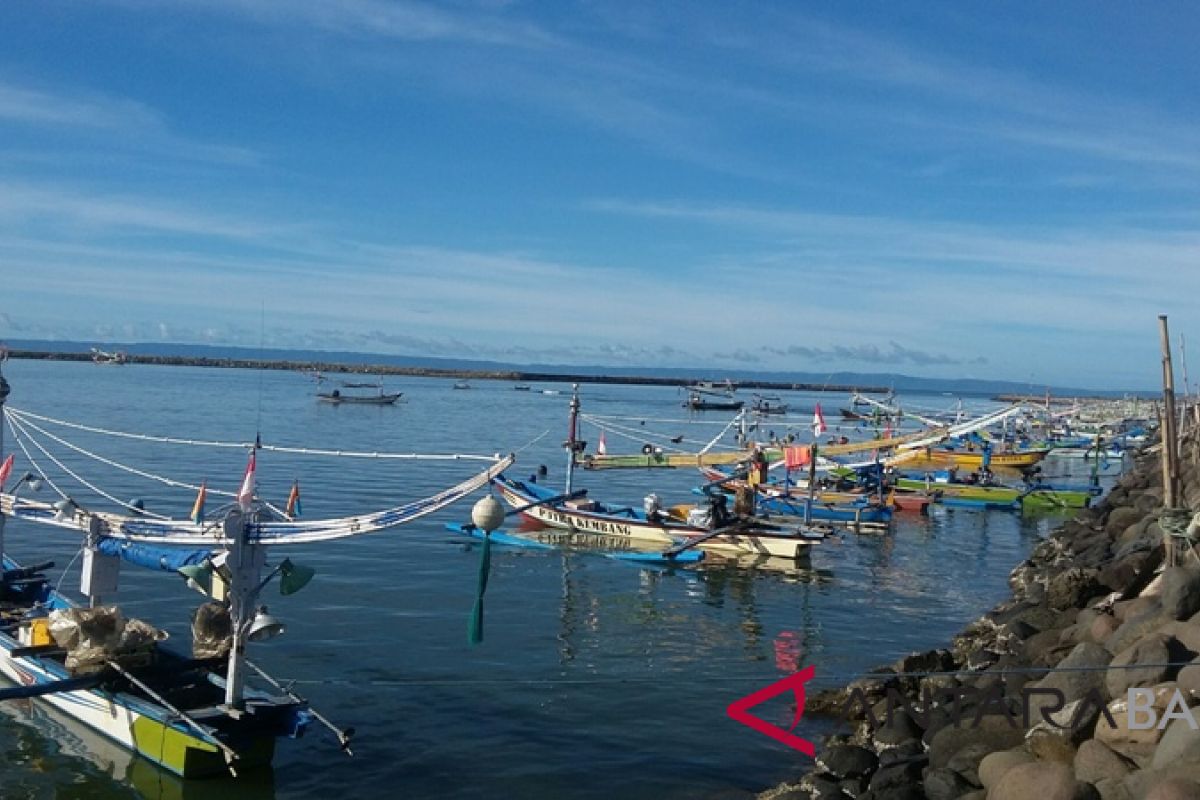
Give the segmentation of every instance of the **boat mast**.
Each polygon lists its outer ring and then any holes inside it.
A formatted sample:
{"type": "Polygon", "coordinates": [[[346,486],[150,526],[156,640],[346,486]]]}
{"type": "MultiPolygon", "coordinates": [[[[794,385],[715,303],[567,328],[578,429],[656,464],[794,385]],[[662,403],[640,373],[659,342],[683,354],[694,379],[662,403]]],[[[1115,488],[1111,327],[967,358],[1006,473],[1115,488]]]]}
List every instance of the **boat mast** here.
{"type": "Polygon", "coordinates": [[[230,709],[241,709],[244,705],[244,691],[246,671],[245,648],[250,628],[255,617],[255,605],[261,588],[260,577],[265,561],[264,548],[249,540],[248,534],[252,524],[257,521],[257,512],[244,513],[234,508],[224,519],[224,533],[233,543],[226,563],[229,568],[228,600],[233,638],[227,670],[225,704],[230,709]]]}
{"type": "MultiPolygon", "coordinates": [[[[11,388],[3,376],[2,370],[3,362],[7,360],[8,352],[6,347],[0,344],[0,464],[4,458],[4,429],[6,420],[5,413],[5,404],[11,388]]],[[[3,562],[5,547],[4,532],[6,517],[0,509],[0,570],[3,570],[3,562]]]]}
{"type": "Polygon", "coordinates": [[[577,426],[580,403],[578,393],[578,384],[572,384],[573,393],[570,405],[568,438],[564,446],[567,451],[567,463],[564,493],[569,495],[572,490],[573,475],[577,438],[577,426]]]}

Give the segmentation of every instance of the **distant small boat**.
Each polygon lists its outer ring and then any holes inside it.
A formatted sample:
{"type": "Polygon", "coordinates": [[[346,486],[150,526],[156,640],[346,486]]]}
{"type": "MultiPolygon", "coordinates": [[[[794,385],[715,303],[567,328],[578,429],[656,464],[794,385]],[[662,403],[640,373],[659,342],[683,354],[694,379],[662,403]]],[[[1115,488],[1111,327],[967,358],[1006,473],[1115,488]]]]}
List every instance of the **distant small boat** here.
{"type": "Polygon", "coordinates": [[[402,396],[403,392],[385,393],[381,391],[377,394],[371,395],[360,395],[343,393],[336,389],[331,392],[316,394],[319,401],[335,405],[346,404],[392,405],[402,396]]]}
{"type": "Polygon", "coordinates": [[[751,410],[755,413],[761,415],[786,415],[788,410],[788,405],[782,402],[781,398],[777,396],[772,396],[754,395],[754,399],[751,410]]]}
{"type": "Polygon", "coordinates": [[[468,382],[464,380],[453,383],[453,389],[460,390],[466,390],[472,388],[468,382]]]}
{"type": "Polygon", "coordinates": [[[691,410],[740,410],[744,405],[744,401],[719,399],[714,397],[707,396],[694,392],[689,395],[683,406],[691,410]]]}
{"type": "Polygon", "coordinates": [[[541,392],[544,395],[559,395],[561,392],[558,390],[542,389],[541,392]]]}
{"type": "Polygon", "coordinates": [[[93,347],[91,350],[93,363],[105,365],[123,365],[127,363],[128,359],[127,354],[122,351],[109,352],[93,347]]]}
{"type": "Polygon", "coordinates": [[[527,384],[517,384],[512,388],[517,391],[527,391],[525,392],[531,391],[531,387],[527,384]]]}

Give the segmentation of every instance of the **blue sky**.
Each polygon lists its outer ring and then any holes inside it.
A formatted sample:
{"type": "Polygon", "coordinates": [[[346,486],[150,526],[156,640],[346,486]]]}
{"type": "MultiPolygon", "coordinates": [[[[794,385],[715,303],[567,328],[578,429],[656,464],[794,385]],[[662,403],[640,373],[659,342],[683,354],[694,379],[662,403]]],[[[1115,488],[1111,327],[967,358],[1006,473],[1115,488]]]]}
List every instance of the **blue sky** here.
{"type": "Polygon", "coordinates": [[[0,3],[0,339],[66,338],[100,342],[165,341],[339,349],[545,363],[696,366],[718,376],[752,370],[895,372],[1109,388],[1154,388],[1161,376],[1157,314],[1169,314],[1177,359],[1181,334],[1200,353],[1200,94],[1194,36],[1200,11],[1186,3],[997,3],[451,2],[423,4],[384,0],[67,0],[0,3]]]}

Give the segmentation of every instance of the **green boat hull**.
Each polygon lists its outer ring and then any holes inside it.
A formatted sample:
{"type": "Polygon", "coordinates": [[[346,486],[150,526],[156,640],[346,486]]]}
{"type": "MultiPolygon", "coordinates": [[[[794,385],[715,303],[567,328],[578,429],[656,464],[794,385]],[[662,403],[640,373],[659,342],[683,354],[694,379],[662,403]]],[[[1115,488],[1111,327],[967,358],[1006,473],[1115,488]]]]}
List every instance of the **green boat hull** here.
{"type": "Polygon", "coordinates": [[[952,498],[961,502],[971,502],[983,505],[1001,507],[1021,505],[1026,508],[1086,508],[1089,504],[1093,495],[1087,491],[1050,489],[1046,488],[1029,490],[1000,486],[984,486],[972,484],[948,483],[906,478],[896,479],[896,488],[917,490],[941,491],[943,498],[952,498]]]}

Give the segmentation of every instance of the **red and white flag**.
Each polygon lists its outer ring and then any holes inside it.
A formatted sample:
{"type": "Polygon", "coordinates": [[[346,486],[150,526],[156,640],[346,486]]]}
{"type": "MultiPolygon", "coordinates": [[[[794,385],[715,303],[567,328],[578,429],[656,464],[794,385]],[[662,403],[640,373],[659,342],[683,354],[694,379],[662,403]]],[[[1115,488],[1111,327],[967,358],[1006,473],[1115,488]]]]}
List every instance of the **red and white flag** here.
{"type": "Polygon", "coordinates": [[[10,476],[13,468],[15,454],[10,454],[0,466],[0,489],[2,489],[4,484],[10,476]]]}
{"type": "Polygon", "coordinates": [[[248,462],[242,483],[236,499],[240,509],[244,512],[249,512],[254,498],[256,462],[255,457],[255,450],[251,450],[248,462]]]}
{"type": "Polygon", "coordinates": [[[597,453],[600,455],[606,455],[607,451],[606,446],[605,435],[603,431],[601,431],[599,437],[597,445],[597,453]]]}
{"type": "Polygon", "coordinates": [[[827,429],[824,417],[819,403],[817,403],[815,407],[812,425],[814,437],[817,437],[824,433],[827,429]]]}

